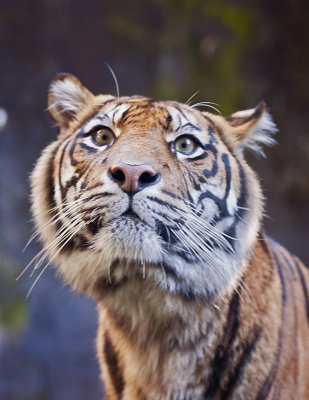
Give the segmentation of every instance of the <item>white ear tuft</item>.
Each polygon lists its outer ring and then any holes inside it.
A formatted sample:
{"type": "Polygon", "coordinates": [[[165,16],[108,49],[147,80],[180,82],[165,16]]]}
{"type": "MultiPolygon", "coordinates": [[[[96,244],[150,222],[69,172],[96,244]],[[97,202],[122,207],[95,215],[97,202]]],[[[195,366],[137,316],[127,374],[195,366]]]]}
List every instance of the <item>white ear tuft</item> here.
{"type": "Polygon", "coordinates": [[[266,104],[262,101],[253,109],[237,112],[226,118],[226,120],[230,125],[232,131],[231,133],[234,138],[234,147],[237,152],[242,152],[246,147],[265,157],[262,145],[270,146],[274,145],[276,142],[272,135],[277,132],[277,128],[266,108],[266,104]]]}
{"type": "Polygon", "coordinates": [[[49,89],[48,102],[48,109],[52,118],[60,128],[63,127],[67,127],[70,121],[75,118],[76,114],[86,106],[86,105],[93,96],[80,82],[79,80],[72,75],[68,74],[60,74],[52,82],[49,89]]]}
{"type": "Polygon", "coordinates": [[[250,149],[264,157],[266,157],[262,146],[271,146],[276,144],[276,140],[272,137],[278,130],[270,114],[266,110],[259,120],[247,133],[244,138],[244,139],[239,147],[240,150],[244,150],[246,148],[250,149]]]}

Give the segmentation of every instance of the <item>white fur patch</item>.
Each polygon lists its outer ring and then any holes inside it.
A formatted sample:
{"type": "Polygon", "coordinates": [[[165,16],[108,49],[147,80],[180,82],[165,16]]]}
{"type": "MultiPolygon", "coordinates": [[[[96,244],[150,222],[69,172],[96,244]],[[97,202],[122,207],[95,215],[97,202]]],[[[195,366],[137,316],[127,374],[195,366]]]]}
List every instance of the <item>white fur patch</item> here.
{"type": "Polygon", "coordinates": [[[48,109],[55,109],[57,113],[68,112],[74,114],[76,113],[84,107],[87,101],[87,91],[83,90],[81,86],[70,79],[65,78],[65,79],[56,81],[51,85],[50,90],[50,94],[53,100],[52,104],[50,105],[48,109]]]}
{"type": "MultiPolygon", "coordinates": [[[[262,147],[263,145],[270,146],[276,144],[276,140],[271,136],[276,133],[278,130],[275,124],[272,119],[271,115],[267,112],[265,112],[260,119],[247,133],[239,148],[242,152],[246,148],[250,148],[250,149],[264,157],[266,157],[262,147]]],[[[247,116],[242,114],[248,112],[248,111],[252,112],[252,110],[245,111],[241,111],[232,115],[238,117],[247,116]]]]}

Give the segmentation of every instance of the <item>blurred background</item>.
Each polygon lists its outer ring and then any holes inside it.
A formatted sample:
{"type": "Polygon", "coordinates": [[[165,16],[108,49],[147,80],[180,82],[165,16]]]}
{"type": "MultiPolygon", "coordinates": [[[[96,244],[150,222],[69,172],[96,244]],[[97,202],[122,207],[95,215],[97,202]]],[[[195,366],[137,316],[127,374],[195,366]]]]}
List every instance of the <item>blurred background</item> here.
{"type": "Polygon", "coordinates": [[[225,116],[240,109],[253,108],[262,98],[266,101],[280,130],[276,136],[278,146],[266,150],[267,160],[248,155],[249,160],[260,175],[268,202],[265,223],[268,233],[299,255],[309,266],[308,233],[309,211],[309,136],[308,132],[309,86],[309,2],[304,0],[231,0],[100,0],[30,0],[20,1],[0,0],[0,265],[0,400],[100,400],[103,394],[95,352],[96,311],[94,302],[73,293],[58,280],[52,267],[48,268],[27,300],[26,295],[33,281],[27,274],[16,282],[18,275],[40,248],[39,243],[32,243],[23,253],[23,249],[33,229],[29,212],[29,174],[43,147],[55,137],[56,133],[46,111],[46,96],[49,83],[58,72],[72,72],[94,93],[115,93],[115,84],[104,62],[109,62],[117,77],[122,95],[141,94],[162,99],[172,99],[184,102],[199,89],[194,101],[214,101],[225,116]]]}

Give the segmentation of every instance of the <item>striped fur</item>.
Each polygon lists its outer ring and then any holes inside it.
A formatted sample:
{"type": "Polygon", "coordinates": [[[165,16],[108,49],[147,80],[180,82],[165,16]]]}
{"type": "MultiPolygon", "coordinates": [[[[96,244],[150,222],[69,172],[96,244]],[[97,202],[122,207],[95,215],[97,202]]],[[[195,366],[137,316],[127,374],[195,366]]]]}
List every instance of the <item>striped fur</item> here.
{"type": "Polygon", "coordinates": [[[263,102],[254,109],[234,114],[227,118],[200,111],[175,102],[162,102],[138,96],[116,98],[104,95],[94,96],[75,78],[69,75],[61,75],[52,82],[49,94],[49,110],[60,131],[57,139],[44,150],[32,174],[32,208],[37,230],[44,247],[36,259],[36,269],[47,261],[55,263],[62,278],[76,290],[95,297],[99,311],[98,352],[107,399],[163,399],[178,400],[201,399],[309,399],[309,314],[308,271],[299,260],[264,235],[261,227],[263,203],[259,180],[243,158],[243,149],[250,148],[262,154],[261,144],[273,144],[272,134],[276,130],[263,102]]]}

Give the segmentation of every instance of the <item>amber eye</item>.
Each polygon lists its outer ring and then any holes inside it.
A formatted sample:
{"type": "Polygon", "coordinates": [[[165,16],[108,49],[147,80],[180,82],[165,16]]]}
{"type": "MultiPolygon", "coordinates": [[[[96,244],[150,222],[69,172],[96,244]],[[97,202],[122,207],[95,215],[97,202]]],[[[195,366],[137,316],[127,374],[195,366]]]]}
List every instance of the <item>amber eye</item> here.
{"type": "Polygon", "coordinates": [[[91,133],[92,138],[97,145],[102,146],[108,145],[112,143],[113,142],[115,137],[114,134],[109,128],[105,127],[100,127],[100,128],[96,130],[91,133]]]}
{"type": "Polygon", "coordinates": [[[184,135],[177,138],[174,143],[175,149],[177,151],[183,154],[192,154],[198,145],[194,139],[193,139],[189,136],[184,135]]]}

